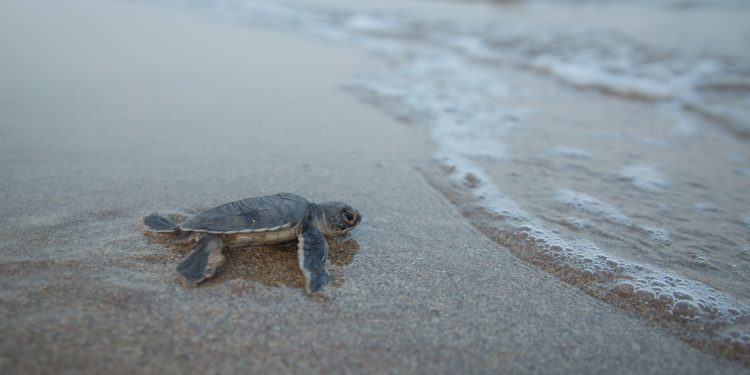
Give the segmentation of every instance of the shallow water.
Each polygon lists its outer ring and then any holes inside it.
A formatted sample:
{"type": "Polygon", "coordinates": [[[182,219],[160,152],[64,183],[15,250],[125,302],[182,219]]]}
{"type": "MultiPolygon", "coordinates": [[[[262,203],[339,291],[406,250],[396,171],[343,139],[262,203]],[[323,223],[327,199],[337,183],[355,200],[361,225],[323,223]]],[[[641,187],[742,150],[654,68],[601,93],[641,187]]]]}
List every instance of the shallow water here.
{"type": "Polygon", "coordinates": [[[635,308],[662,321],[678,322],[677,333],[692,341],[734,349],[739,357],[750,353],[750,199],[750,147],[750,63],[747,20],[750,5],[734,2],[688,6],[680,2],[608,4],[530,2],[499,6],[482,3],[400,2],[358,5],[356,10],[333,0],[290,4],[234,0],[208,1],[156,1],[184,5],[238,22],[307,34],[367,49],[381,68],[354,78],[346,89],[404,121],[426,124],[436,145],[434,161],[440,168],[425,167],[425,176],[450,198],[479,229],[520,256],[607,301],[635,308]],[[684,334],[680,330],[708,331],[707,337],[684,334]]]}

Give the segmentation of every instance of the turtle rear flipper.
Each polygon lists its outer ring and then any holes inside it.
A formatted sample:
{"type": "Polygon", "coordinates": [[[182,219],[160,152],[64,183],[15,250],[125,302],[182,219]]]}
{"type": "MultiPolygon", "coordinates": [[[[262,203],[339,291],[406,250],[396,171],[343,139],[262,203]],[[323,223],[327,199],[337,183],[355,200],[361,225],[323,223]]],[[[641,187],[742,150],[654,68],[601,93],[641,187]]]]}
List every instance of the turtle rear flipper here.
{"type": "Polygon", "coordinates": [[[306,290],[311,293],[316,292],[328,283],[329,277],[325,267],[328,250],[326,240],[322,234],[314,225],[308,224],[298,239],[298,257],[299,265],[306,279],[306,290]]]}
{"type": "Polygon", "coordinates": [[[178,223],[171,217],[167,215],[155,212],[143,218],[144,230],[149,232],[164,233],[175,233],[179,230],[178,223]]]}
{"type": "Polygon", "coordinates": [[[194,251],[177,266],[177,272],[181,275],[188,281],[194,284],[197,284],[214,275],[218,268],[222,266],[225,261],[225,257],[222,252],[223,248],[223,242],[220,236],[206,234],[198,242],[194,251]]]}

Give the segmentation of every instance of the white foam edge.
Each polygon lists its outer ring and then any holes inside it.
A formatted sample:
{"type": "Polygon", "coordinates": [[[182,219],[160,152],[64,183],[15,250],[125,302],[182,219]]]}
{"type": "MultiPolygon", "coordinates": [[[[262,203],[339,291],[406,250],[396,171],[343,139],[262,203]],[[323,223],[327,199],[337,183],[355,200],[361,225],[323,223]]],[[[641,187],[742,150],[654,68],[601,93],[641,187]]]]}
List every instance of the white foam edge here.
{"type": "Polygon", "coordinates": [[[531,239],[545,246],[536,248],[566,265],[581,272],[614,272],[619,269],[618,275],[627,277],[612,285],[604,286],[615,292],[632,286],[632,293],[643,301],[663,295],[670,295],[674,299],[671,303],[673,313],[684,313],[684,304],[689,303],[688,309],[695,308],[694,312],[699,317],[721,321],[729,323],[750,316],[750,307],[740,303],[733,297],[710,286],[670,271],[665,271],[654,266],[641,264],[613,256],[589,241],[578,239],[574,241],[565,239],[549,230],[519,207],[514,201],[500,192],[480,167],[461,157],[451,155],[437,154],[435,160],[453,168],[450,176],[455,184],[466,187],[465,176],[471,173],[478,181],[476,187],[469,189],[481,208],[488,210],[492,213],[513,220],[516,230],[528,233],[531,239]],[[560,253],[557,257],[552,253],[560,253]]]}
{"type": "Polygon", "coordinates": [[[595,64],[577,63],[565,61],[551,56],[540,56],[527,63],[531,68],[551,74],[565,82],[576,86],[598,88],[621,96],[642,98],[654,100],[662,100],[671,99],[676,96],[675,89],[671,85],[658,83],[653,80],[615,74],[607,72],[595,64]]]}

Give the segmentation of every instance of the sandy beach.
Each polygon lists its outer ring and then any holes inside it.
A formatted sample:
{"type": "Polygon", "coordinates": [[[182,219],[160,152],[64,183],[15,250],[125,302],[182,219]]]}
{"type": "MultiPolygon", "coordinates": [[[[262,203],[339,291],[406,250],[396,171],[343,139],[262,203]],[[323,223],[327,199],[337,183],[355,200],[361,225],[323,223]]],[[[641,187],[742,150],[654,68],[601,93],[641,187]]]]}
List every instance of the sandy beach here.
{"type": "Polygon", "coordinates": [[[133,2],[78,0],[68,2],[8,0],[0,3],[0,322],[0,372],[4,374],[325,373],[747,373],[746,366],[685,342],[655,323],[595,298],[524,261],[478,231],[446,197],[432,187],[418,170],[430,163],[435,147],[425,126],[400,122],[347,92],[348,82],[373,64],[364,52],[294,34],[230,24],[177,9],[133,2]],[[226,268],[200,287],[185,287],[173,269],[190,249],[166,245],[141,233],[140,218],[153,211],[193,213],[233,200],[283,191],[295,192],[313,201],[342,200],[358,208],[365,218],[346,240],[331,243],[331,272],[335,279],[320,295],[306,295],[293,246],[229,251],[226,268]]]}

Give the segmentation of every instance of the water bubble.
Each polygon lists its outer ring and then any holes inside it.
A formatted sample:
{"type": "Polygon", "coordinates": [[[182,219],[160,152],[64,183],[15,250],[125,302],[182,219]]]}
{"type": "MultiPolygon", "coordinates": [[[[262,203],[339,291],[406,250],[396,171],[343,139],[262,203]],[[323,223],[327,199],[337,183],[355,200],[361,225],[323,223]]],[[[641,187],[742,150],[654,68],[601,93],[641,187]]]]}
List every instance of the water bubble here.
{"type": "Polygon", "coordinates": [[[689,301],[693,300],[693,297],[691,295],[681,291],[675,291],[671,294],[678,300],[685,300],[689,301]]]}
{"type": "Polygon", "coordinates": [[[639,289],[635,290],[635,294],[642,300],[645,301],[651,301],[656,299],[656,295],[653,291],[646,289],[639,289]]]}
{"type": "Polygon", "coordinates": [[[674,298],[671,294],[665,293],[660,293],[657,298],[657,301],[661,302],[661,303],[670,305],[674,302],[674,298]]]}
{"type": "Polygon", "coordinates": [[[686,317],[693,317],[697,315],[699,311],[699,307],[695,304],[689,301],[685,300],[678,300],[673,304],[672,309],[675,315],[686,317]]]}
{"type": "Polygon", "coordinates": [[[629,295],[633,293],[635,289],[635,287],[631,282],[625,281],[623,281],[618,283],[614,286],[612,290],[616,293],[622,295],[629,295]]]}
{"type": "Polygon", "coordinates": [[[550,246],[550,248],[551,251],[559,252],[563,250],[563,248],[561,246],[557,245],[554,245],[550,246]]]}

